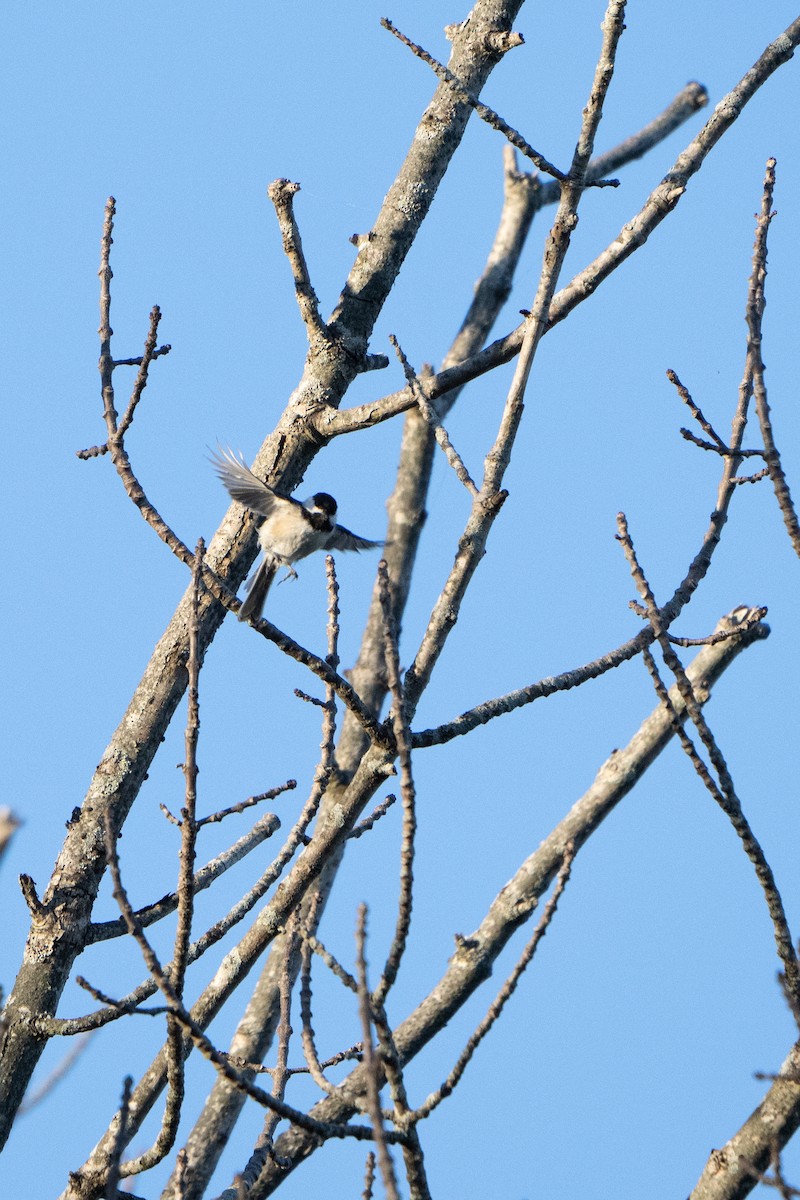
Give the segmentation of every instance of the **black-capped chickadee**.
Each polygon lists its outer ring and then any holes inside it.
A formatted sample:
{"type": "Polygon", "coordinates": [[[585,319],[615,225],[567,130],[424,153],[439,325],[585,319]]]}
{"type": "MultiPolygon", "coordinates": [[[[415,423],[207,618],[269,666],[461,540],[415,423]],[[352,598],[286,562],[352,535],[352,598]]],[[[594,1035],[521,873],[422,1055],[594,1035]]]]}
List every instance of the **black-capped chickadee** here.
{"type": "Polygon", "coordinates": [[[385,544],[358,536],[336,522],[337,504],[333,497],[321,491],[302,503],[290,497],[280,495],[253,474],[242,459],[231,451],[220,448],[220,453],[211,455],[211,461],[219,477],[232,498],[264,518],[258,532],[259,542],[264,556],[247,586],[247,594],[238,614],[240,620],[258,619],[261,615],[268,590],[280,566],[288,567],[289,577],[297,578],[293,564],[317,550],[361,551],[385,544]]]}

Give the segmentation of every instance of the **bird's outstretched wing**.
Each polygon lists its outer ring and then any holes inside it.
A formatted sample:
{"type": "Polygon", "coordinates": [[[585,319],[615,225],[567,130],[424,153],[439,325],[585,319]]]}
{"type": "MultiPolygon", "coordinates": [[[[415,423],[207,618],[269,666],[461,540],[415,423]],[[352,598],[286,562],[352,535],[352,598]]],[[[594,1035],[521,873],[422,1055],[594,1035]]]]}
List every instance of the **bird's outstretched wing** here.
{"type": "Polygon", "coordinates": [[[325,548],[330,550],[357,551],[383,546],[385,542],[366,539],[353,533],[345,527],[337,525],[325,542],[325,548]]]}
{"type": "Polygon", "coordinates": [[[284,506],[298,503],[289,497],[280,496],[251,472],[240,455],[238,458],[232,450],[220,447],[217,453],[212,452],[209,458],[219,478],[233,499],[241,503],[253,511],[267,517],[272,516],[276,510],[284,506]]]}

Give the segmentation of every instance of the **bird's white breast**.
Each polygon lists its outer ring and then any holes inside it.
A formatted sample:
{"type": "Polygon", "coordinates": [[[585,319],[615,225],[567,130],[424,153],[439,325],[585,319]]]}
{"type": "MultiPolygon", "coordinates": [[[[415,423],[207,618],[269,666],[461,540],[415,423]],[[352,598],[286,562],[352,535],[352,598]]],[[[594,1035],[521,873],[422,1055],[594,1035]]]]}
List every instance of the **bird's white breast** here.
{"type": "Polygon", "coordinates": [[[329,531],[317,531],[307,522],[298,523],[296,514],[290,511],[286,514],[276,514],[264,523],[259,532],[259,540],[263,551],[289,563],[297,561],[323,547],[330,535],[329,531]]]}

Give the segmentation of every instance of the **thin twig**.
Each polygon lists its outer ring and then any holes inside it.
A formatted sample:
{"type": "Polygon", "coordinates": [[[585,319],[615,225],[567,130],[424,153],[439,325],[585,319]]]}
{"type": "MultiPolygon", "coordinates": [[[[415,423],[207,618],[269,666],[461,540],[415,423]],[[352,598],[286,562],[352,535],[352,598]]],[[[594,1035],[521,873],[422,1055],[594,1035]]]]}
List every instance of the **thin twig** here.
{"type": "MultiPolygon", "coordinates": [[[[180,1024],[173,1007],[182,1007],[179,997],[166,977],[157,956],[136,918],[122,881],[114,834],[110,822],[106,821],[104,830],[107,861],[113,885],[113,895],[127,924],[129,932],[138,945],[150,973],[163,992],[168,1003],[166,1051],[167,1095],[160,1127],[155,1139],[150,1147],[135,1158],[119,1164],[119,1176],[129,1177],[150,1169],[163,1160],[172,1148],[176,1139],[184,1095],[184,1043],[180,1024]]],[[[119,1145],[124,1149],[122,1140],[119,1145]]]]}
{"type": "Polygon", "coordinates": [[[373,1150],[368,1152],[365,1165],[365,1185],[362,1194],[362,1200],[373,1200],[373,1191],[375,1179],[376,1156],[373,1150]]]}
{"type": "MultiPolygon", "coordinates": [[[[344,1062],[361,1061],[361,1043],[331,1055],[319,1064],[323,1071],[332,1068],[344,1062]]],[[[273,1074],[277,1068],[260,1063],[250,1061],[243,1057],[231,1052],[226,1052],[226,1056],[231,1063],[240,1070],[252,1072],[256,1074],[273,1074]]],[[[310,1074],[308,1066],[288,1066],[286,1070],[288,1075],[306,1075],[310,1074]]]]}
{"type": "Polygon", "coordinates": [[[296,697],[306,703],[319,707],[324,707],[325,701],[324,701],[305,692],[299,688],[294,688],[293,692],[296,697]]]}
{"type": "Polygon", "coordinates": [[[444,1082],[413,1113],[414,1122],[428,1117],[441,1102],[450,1095],[458,1084],[478,1046],[499,1018],[507,1002],[515,990],[522,975],[534,956],[555,914],[558,903],[569,879],[576,851],[574,841],[566,845],[563,861],[558,873],[553,891],[531,937],[517,963],[495,998],[486,1014],[469,1039],[458,1060],[444,1082]]]}
{"type": "Polygon", "coordinates": [[[385,964],[372,1001],[376,1008],[382,1008],[389,992],[395,982],[407,943],[411,920],[413,896],[413,870],[416,829],[416,795],[412,767],[410,732],[406,716],[404,690],[401,683],[397,632],[394,620],[388,574],[385,562],[379,564],[379,586],[384,622],[384,639],[386,678],[392,698],[391,718],[398,750],[401,778],[401,794],[403,809],[403,823],[400,862],[400,889],[395,931],[385,964]]]}
{"type": "Polygon", "coordinates": [[[192,579],[192,588],[189,621],[188,687],[187,691],[188,705],[185,739],[185,757],[183,768],[185,783],[184,806],[181,815],[181,844],[177,890],[178,900],[178,915],[170,978],[177,994],[182,1000],[194,907],[193,877],[196,854],[197,827],[196,816],[198,767],[197,756],[200,723],[199,702],[199,680],[200,664],[198,642],[198,611],[205,543],[201,537],[197,544],[192,579]]]}
{"type": "Polygon", "coordinates": [[[768,468],[764,468],[756,473],[744,476],[733,476],[730,482],[734,485],[754,484],[759,482],[763,479],[769,477],[770,472],[768,468]]]}
{"type": "MultiPolygon", "coordinates": [[[[765,898],[772,922],[778,954],[782,962],[788,983],[795,996],[800,996],[800,970],[782,900],[769,864],[745,816],[728,767],[706,721],[684,668],[669,641],[663,619],[650,586],[637,558],[624,513],[618,515],[619,537],[637,589],[647,609],[648,618],[658,641],[667,667],[674,676],[688,714],[706,750],[719,781],[719,787],[711,786],[708,771],[701,771],[701,777],[716,801],[728,817],[754,867],[765,898]]],[[[698,770],[699,757],[691,753],[692,760],[698,770]]],[[[688,745],[681,736],[682,743],[688,753],[688,745]]]]}
{"type": "MultiPolygon", "coordinates": [[[[279,993],[279,1006],[280,1014],[277,1032],[277,1046],[276,1065],[272,1072],[272,1095],[276,1099],[283,1102],[288,1078],[288,1052],[292,1033],[291,1020],[292,962],[295,951],[296,919],[293,918],[283,946],[283,965],[280,976],[279,993]]],[[[257,1188],[259,1179],[268,1161],[272,1160],[280,1167],[287,1165],[274,1151],[273,1147],[275,1130],[280,1119],[279,1115],[273,1108],[265,1114],[264,1123],[249,1161],[240,1177],[240,1186],[247,1191],[257,1188]]]]}
{"type": "Polygon", "coordinates": [[[350,840],[359,838],[372,829],[376,822],[386,815],[389,809],[396,801],[396,796],[390,793],[384,801],[377,805],[373,811],[353,828],[349,835],[350,840]]]}
{"type": "Polygon", "coordinates": [[[133,1079],[128,1075],[124,1080],[115,1141],[109,1157],[109,1165],[105,1193],[109,1200],[116,1200],[120,1177],[120,1169],[121,1157],[127,1141],[127,1129],[133,1079]]]}
{"type": "Polygon", "coordinates": [[[293,197],[300,189],[300,185],[285,179],[276,179],[267,188],[269,198],[275,207],[284,250],[292,271],[298,306],[311,346],[321,337],[328,337],[328,330],[319,314],[319,302],[311,282],[293,209],[293,197]]]}
{"type": "MultiPolygon", "coordinates": [[[[694,418],[720,453],[727,454],[731,453],[730,449],[705,417],[698,405],[697,406],[688,390],[682,383],[673,369],[667,369],[666,374],[668,379],[676,389],[682,402],[686,405],[694,418]]],[[[689,431],[681,429],[681,433],[685,436],[695,440],[693,435],[689,434],[689,431]]]]}
{"type": "Polygon", "coordinates": [[[444,744],[477,728],[500,716],[548,696],[573,689],[614,669],[641,653],[642,647],[652,640],[652,633],[648,630],[646,636],[642,633],[587,664],[541,680],[479,704],[446,722],[434,727],[412,732],[412,745],[414,749],[444,744]]]}
{"type": "MultiPolygon", "coordinates": [[[[75,978],[76,984],[90,995],[97,1001],[114,1009],[117,1015],[163,1015],[169,1010],[164,1006],[151,1006],[146,1009],[126,998],[119,999],[108,995],[105,991],[94,985],[79,973],[75,978]]],[[[47,1032],[52,1036],[59,1034],[66,1036],[76,1033],[76,1028],[81,1026],[81,1018],[74,1021],[65,1020],[60,1027],[48,1028],[47,1032]]],[[[86,1026],[91,1030],[97,1026],[86,1026]]]]}
{"type": "MultiPolygon", "coordinates": [[[[510,143],[535,164],[538,169],[560,181],[565,180],[565,174],[552,164],[538,152],[515,130],[492,109],[477,99],[451,71],[422,48],[408,38],[387,18],[382,18],[380,23],[414,54],[429,66],[441,81],[452,87],[461,100],[466,101],[473,109],[478,117],[505,136],[510,143]]],[[[615,187],[618,181],[609,181],[615,187]]]]}
{"type": "Polygon", "coordinates": [[[316,1047],[315,1032],[313,1025],[313,1011],[311,977],[312,952],[308,942],[304,941],[301,951],[301,977],[300,994],[301,1016],[301,1042],[308,1070],[313,1080],[320,1089],[330,1095],[336,1094],[338,1088],[326,1078],[316,1047]]]}
{"type": "Polygon", "coordinates": [[[771,158],[767,161],[761,209],[758,219],[753,260],[753,284],[750,293],[746,316],[748,328],[748,354],[752,362],[755,405],[764,444],[764,457],[786,528],[795,552],[800,556],[800,524],[774,438],[764,374],[764,365],[761,353],[762,337],[761,332],[765,301],[764,287],[767,271],[767,239],[769,226],[775,214],[772,210],[776,160],[771,158]]]}
{"type": "MultiPolygon", "coordinates": [[[[115,369],[124,366],[141,366],[143,361],[143,355],[125,359],[115,359],[113,364],[115,369]]],[[[173,350],[171,344],[165,344],[153,350],[150,360],[154,360],[168,354],[173,350]]]]}
{"type": "Polygon", "coordinates": [[[741,458],[764,457],[764,451],[760,449],[752,449],[740,448],[736,450],[732,450],[724,446],[720,447],[699,437],[684,427],[680,427],[679,432],[683,438],[704,450],[724,456],[736,455],[741,458]]]}
{"type": "Polygon", "coordinates": [[[19,884],[24,899],[34,922],[41,922],[47,917],[47,908],[41,901],[38,895],[35,882],[29,874],[23,872],[19,877],[19,884]]]}
{"type": "MultiPolygon", "coordinates": [[[[160,307],[156,305],[152,309],[150,315],[150,323],[143,354],[141,358],[139,369],[127,407],[119,424],[118,432],[122,437],[126,433],[133,421],[136,408],[140,402],[143,391],[147,385],[150,364],[155,357],[157,333],[161,317],[160,307]]],[[[118,365],[115,361],[114,366],[118,365]]]]}
{"type": "MultiPolygon", "coordinates": [[[[331,686],[336,695],[344,704],[365,731],[371,741],[387,748],[392,746],[391,734],[375,717],[349,682],[336,672],[328,663],[301,646],[262,616],[250,626],[296,661],[306,666],[324,683],[331,686]]],[[[239,602],[235,601],[234,609],[238,610],[239,602]]]]}
{"type": "Polygon", "coordinates": [[[76,1037],[75,1042],[57,1065],[35,1090],[29,1091],[19,1109],[19,1115],[23,1116],[30,1112],[45,1100],[52,1092],[61,1080],[66,1076],[83,1053],[88,1049],[91,1039],[90,1034],[83,1034],[76,1037]]]}
{"type": "Polygon", "coordinates": [[[411,1200],[432,1200],[425,1167],[424,1156],[417,1126],[409,1104],[400,1058],[383,1003],[375,1001],[375,989],[371,1006],[380,1054],[380,1060],[393,1103],[393,1111],[387,1115],[397,1127],[406,1133],[407,1138],[402,1148],[407,1183],[411,1200]]]}
{"type": "MultiPolygon", "coordinates": [[[[123,436],[132,423],[135,410],[147,385],[149,366],[154,359],[170,352],[172,346],[166,345],[156,349],[157,331],[161,316],[160,309],[155,305],[151,311],[149,328],[143,355],[134,359],[114,360],[111,353],[111,341],[113,333],[110,323],[111,291],[110,285],[113,274],[110,265],[110,254],[113,241],[113,228],[116,211],[114,196],[106,201],[103,231],[101,241],[101,263],[98,273],[101,281],[100,302],[101,317],[99,331],[101,346],[99,365],[104,414],[106,418],[107,428],[117,430],[117,414],[115,408],[113,381],[113,372],[116,367],[124,365],[137,365],[139,369],[126,411],[118,427],[119,435],[123,436]]],[[[77,456],[84,460],[108,453],[111,449],[110,441],[106,443],[78,451],[77,456]]]]}
{"type": "MultiPolygon", "coordinates": [[[[330,1060],[326,1063],[321,1062],[318,1055],[313,1024],[313,1002],[311,982],[312,951],[317,952],[316,940],[309,930],[317,926],[321,895],[317,893],[311,899],[305,924],[306,928],[302,931],[300,1000],[301,1008],[301,1040],[308,1071],[318,1087],[329,1095],[335,1095],[338,1090],[337,1086],[331,1083],[324,1074],[325,1067],[334,1063],[330,1060]]],[[[358,986],[356,979],[347,973],[341,968],[340,978],[347,974],[349,988],[352,982],[351,990],[357,994],[358,986]]],[[[361,1061],[363,1047],[360,1043],[343,1054],[356,1056],[361,1061]]],[[[359,1111],[366,1112],[366,1106],[362,1101],[358,1106],[359,1111]]]]}
{"type": "MultiPolygon", "coordinates": [[[[249,831],[229,848],[211,860],[194,875],[192,888],[195,895],[211,886],[213,882],[276,832],[280,827],[280,821],[275,814],[268,813],[263,815],[249,831]]],[[[136,917],[145,928],[175,911],[177,904],[177,894],[172,892],[155,903],[136,910],[136,917]]],[[[91,924],[86,940],[87,945],[127,934],[127,928],[121,917],[115,920],[91,924]]]]}
{"type": "Polygon", "coordinates": [[[356,970],[358,985],[359,1007],[362,1029],[363,1061],[367,1083],[366,1097],[367,1108],[372,1126],[377,1158],[388,1200],[400,1200],[393,1163],[388,1149],[380,1102],[380,1067],[376,1057],[372,1036],[372,1017],[365,959],[366,927],[366,905],[362,903],[359,907],[356,932],[356,970]]]}
{"type": "MultiPolygon", "coordinates": [[[[289,779],[283,784],[259,794],[250,797],[226,808],[213,813],[197,820],[198,829],[210,824],[218,823],[230,816],[240,814],[251,807],[274,799],[285,792],[293,790],[297,787],[297,780],[289,779]]],[[[280,823],[276,817],[276,828],[280,828],[280,823]]]]}
{"type": "Polygon", "coordinates": [[[705,637],[698,638],[682,637],[675,635],[669,634],[668,637],[671,644],[685,648],[707,645],[712,645],[719,641],[739,634],[742,628],[758,624],[767,614],[769,609],[765,606],[747,609],[747,615],[741,627],[720,630],[705,637]]]}
{"type": "Polygon", "coordinates": [[[305,930],[301,930],[300,935],[304,946],[321,960],[336,978],[352,993],[357,993],[357,980],[338,960],[326,947],[317,936],[305,930]]]}
{"type": "Polygon", "coordinates": [[[443,451],[448,463],[455,472],[459,480],[475,499],[478,495],[478,490],[461,457],[455,449],[445,429],[432,406],[428,403],[416,374],[410,365],[396,337],[390,333],[389,339],[401,363],[406,379],[422,415],[433,431],[437,442],[443,451]]]}
{"type": "Polygon", "coordinates": [[[100,324],[98,332],[100,339],[100,350],[99,369],[101,377],[101,388],[104,412],[111,415],[112,424],[116,424],[116,414],[114,406],[113,375],[114,364],[111,352],[111,340],[114,334],[110,322],[112,272],[110,262],[116,204],[114,196],[110,196],[105,205],[103,229],[101,239],[101,255],[98,273],[100,280],[100,324]]]}

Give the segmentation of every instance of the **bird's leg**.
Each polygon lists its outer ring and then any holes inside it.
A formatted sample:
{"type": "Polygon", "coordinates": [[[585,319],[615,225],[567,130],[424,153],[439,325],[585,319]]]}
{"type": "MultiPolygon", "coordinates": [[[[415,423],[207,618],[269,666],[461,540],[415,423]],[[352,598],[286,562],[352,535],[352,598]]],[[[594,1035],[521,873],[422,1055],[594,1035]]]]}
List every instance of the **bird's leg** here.
{"type": "Polygon", "coordinates": [[[279,585],[280,584],[290,579],[297,579],[298,575],[291,564],[284,564],[287,568],[287,574],[279,581],[279,585]]]}

